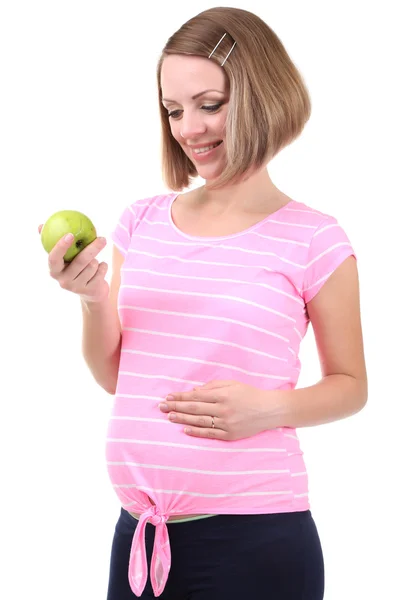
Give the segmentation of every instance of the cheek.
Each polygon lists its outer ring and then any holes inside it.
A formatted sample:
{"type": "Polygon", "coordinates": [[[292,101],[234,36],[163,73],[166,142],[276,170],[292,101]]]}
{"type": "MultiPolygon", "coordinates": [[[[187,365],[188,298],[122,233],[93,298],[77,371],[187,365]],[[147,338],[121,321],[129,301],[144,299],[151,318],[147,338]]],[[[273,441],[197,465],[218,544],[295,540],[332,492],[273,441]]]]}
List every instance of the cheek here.
{"type": "Polygon", "coordinates": [[[221,114],[215,115],[215,120],[213,126],[213,128],[215,132],[220,134],[221,137],[224,137],[225,135],[226,119],[226,115],[222,113],[221,114]]]}
{"type": "Polygon", "coordinates": [[[180,135],[180,132],[179,123],[180,122],[171,120],[170,123],[170,127],[171,133],[175,140],[181,145],[182,139],[180,135]]]}

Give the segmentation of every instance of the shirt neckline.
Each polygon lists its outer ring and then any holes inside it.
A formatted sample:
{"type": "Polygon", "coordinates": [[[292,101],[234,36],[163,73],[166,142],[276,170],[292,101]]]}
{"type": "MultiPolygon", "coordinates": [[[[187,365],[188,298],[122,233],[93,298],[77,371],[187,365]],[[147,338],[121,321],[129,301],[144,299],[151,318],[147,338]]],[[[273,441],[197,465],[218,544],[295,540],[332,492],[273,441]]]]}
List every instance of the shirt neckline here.
{"type": "Polygon", "coordinates": [[[295,200],[291,200],[253,225],[246,229],[235,233],[224,236],[196,236],[186,233],[179,229],[173,220],[172,215],[172,206],[174,202],[180,194],[180,192],[177,193],[173,192],[168,205],[168,220],[173,230],[180,236],[193,241],[222,241],[232,239],[249,233],[260,227],[265,223],[282,212],[288,207],[294,204],[295,200]]]}

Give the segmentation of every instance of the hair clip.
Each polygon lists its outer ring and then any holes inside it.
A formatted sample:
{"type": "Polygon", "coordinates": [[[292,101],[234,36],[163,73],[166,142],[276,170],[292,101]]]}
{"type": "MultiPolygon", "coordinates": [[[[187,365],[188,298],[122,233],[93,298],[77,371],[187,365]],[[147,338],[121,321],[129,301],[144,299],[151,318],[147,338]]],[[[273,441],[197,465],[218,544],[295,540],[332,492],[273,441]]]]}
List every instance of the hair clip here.
{"type": "MultiPolygon", "coordinates": [[[[215,51],[218,47],[227,34],[225,32],[213,50],[210,54],[208,58],[211,58],[215,51]]],[[[225,63],[228,58],[236,45],[236,41],[235,40],[229,52],[220,66],[222,67],[225,63]]]]}

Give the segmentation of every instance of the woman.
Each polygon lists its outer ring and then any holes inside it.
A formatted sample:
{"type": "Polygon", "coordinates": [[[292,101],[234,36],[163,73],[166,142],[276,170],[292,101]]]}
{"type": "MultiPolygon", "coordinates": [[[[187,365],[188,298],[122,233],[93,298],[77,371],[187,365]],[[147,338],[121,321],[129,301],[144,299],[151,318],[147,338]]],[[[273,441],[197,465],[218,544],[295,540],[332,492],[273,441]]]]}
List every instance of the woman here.
{"type": "Polygon", "coordinates": [[[61,240],[49,255],[50,273],[62,286],[80,296],[83,310],[83,355],[98,384],[116,397],[107,439],[107,462],[110,478],[122,506],[112,548],[108,600],[159,597],[168,600],[203,600],[257,598],[280,600],[321,600],[324,592],[324,562],[319,536],[310,511],[306,467],[295,429],[345,418],[362,409],[368,397],[359,305],[358,277],[354,249],[335,218],[288,197],[271,182],[267,167],[272,158],[300,135],[310,115],[310,100],[302,78],[275,33],[257,16],[239,9],[215,7],[186,22],[168,41],[159,60],[158,75],[165,181],[174,192],[138,201],[125,209],[113,233],[113,271],[109,290],[105,277],[107,265],[94,259],[106,242],[99,237],[65,267],[62,258],[71,242],[61,240]],[[295,390],[300,371],[299,347],[311,322],[321,361],[322,380],[306,388],[295,390]],[[197,175],[205,185],[183,192],[197,175]]]}

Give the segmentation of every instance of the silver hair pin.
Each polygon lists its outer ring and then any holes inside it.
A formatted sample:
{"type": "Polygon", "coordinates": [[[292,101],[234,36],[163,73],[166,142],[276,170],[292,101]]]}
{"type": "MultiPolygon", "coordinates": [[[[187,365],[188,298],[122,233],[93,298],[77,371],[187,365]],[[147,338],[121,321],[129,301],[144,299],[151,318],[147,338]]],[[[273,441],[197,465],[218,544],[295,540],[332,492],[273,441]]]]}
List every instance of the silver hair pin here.
{"type": "MultiPolygon", "coordinates": [[[[227,34],[225,32],[213,50],[210,54],[208,58],[211,58],[215,51],[221,43],[227,34]]],[[[236,45],[236,41],[235,40],[229,52],[220,66],[222,67],[225,63],[228,58],[236,45]]]]}

